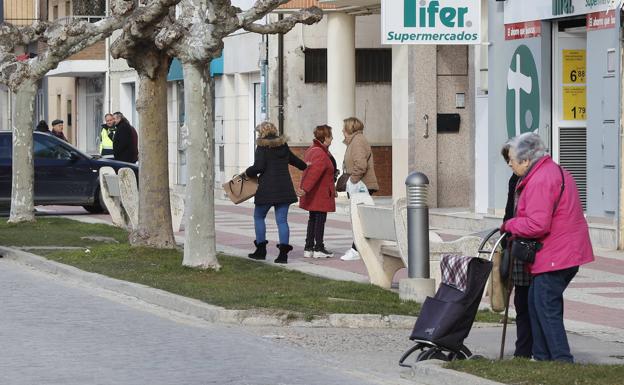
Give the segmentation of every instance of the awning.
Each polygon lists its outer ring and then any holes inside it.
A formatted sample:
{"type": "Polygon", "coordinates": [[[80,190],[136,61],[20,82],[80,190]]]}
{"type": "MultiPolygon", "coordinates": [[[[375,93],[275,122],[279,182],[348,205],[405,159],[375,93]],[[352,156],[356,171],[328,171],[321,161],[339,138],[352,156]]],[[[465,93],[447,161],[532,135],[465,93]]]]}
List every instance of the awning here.
{"type": "MultiPolygon", "coordinates": [[[[180,81],[184,80],[182,63],[176,58],[174,58],[170,66],[169,72],[167,76],[167,81],[180,81]]],[[[223,54],[219,58],[215,59],[211,62],[210,70],[211,76],[219,75],[223,75],[223,54]]]]}

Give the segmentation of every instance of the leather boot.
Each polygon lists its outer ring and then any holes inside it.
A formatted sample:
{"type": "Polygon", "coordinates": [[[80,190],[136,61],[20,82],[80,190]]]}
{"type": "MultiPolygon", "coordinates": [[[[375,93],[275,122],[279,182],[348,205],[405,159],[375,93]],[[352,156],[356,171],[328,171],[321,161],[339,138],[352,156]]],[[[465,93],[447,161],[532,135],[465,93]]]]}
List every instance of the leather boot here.
{"type": "Polygon", "coordinates": [[[267,252],[266,247],[268,243],[268,241],[263,241],[265,242],[258,243],[254,240],[254,245],[256,246],[256,250],[252,253],[248,254],[248,257],[252,259],[259,260],[265,260],[267,252]]]}
{"type": "Polygon", "coordinates": [[[278,244],[277,246],[280,251],[278,257],[273,262],[278,263],[287,264],[288,254],[289,251],[293,250],[293,247],[290,245],[286,245],[278,244]]]}

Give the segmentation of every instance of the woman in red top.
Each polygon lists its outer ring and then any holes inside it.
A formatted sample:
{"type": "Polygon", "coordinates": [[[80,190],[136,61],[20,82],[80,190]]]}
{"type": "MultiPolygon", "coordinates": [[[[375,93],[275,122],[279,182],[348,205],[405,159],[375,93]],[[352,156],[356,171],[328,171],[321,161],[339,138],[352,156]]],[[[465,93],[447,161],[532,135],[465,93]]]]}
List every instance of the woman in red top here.
{"type": "Polygon", "coordinates": [[[312,144],[306,151],[304,157],[305,162],[309,165],[303,174],[300,187],[300,207],[309,211],[309,217],[304,252],[304,257],[329,258],[334,254],[325,249],[323,238],[327,213],[335,211],[335,192],[336,162],[328,149],[333,139],[331,126],[326,125],[316,126],[314,133],[314,139],[312,144]]]}

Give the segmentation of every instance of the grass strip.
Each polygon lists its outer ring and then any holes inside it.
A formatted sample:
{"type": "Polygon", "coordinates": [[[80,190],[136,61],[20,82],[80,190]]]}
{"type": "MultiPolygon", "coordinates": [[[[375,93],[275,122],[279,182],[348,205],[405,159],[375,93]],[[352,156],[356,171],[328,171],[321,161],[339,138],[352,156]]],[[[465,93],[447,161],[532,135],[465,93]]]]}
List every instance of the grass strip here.
{"type": "Polygon", "coordinates": [[[37,218],[37,222],[27,223],[10,224],[4,221],[0,221],[0,245],[9,246],[77,246],[88,247],[99,243],[89,240],[80,239],[81,237],[94,236],[101,236],[113,238],[121,243],[128,241],[128,234],[125,230],[104,224],[88,224],[64,218],[60,218],[45,217],[43,218],[37,218]]]}
{"type": "MultiPolygon", "coordinates": [[[[178,250],[162,250],[147,248],[132,247],[127,243],[127,232],[110,226],[89,224],[58,218],[45,218],[33,223],[10,225],[0,222],[0,244],[20,246],[84,246],[85,250],[46,250],[40,253],[50,259],[88,271],[119,279],[142,284],[231,309],[256,309],[272,313],[285,314],[291,317],[308,319],[332,313],[418,315],[421,304],[400,301],[397,293],[369,284],[330,280],[242,258],[223,255],[217,256],[222,267],[219,272],[182,267],[182,252],[178,250]],[[104,244],[79,238],[83,236],[107,236],[118,240],[120,244],[104,244]]],[[[477,322],[498,322],[501,315],[482,310],[477,316],[477,322]]]]}
{"type": "Polygon", "coordinates": [[[469,373],[477,376],[506,384],[523,385],[622,385],[624,376],[624,365],[575,364],[571,364],[556,362],[537,362],[526,359],[517,359],[498,361],[484,360],[455,361],[445,364],[446,368],[469,373]]]}

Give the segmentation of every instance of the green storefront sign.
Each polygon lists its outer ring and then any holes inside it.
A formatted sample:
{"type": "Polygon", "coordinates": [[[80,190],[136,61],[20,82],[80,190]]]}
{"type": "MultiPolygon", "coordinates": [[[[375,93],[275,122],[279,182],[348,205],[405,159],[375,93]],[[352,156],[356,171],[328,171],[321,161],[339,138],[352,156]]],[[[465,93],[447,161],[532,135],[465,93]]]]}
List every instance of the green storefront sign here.
{"type": "Polygon", "coordinates": [[[533,55],[530,50],[526,45],[520,45],[515,51],[512,56],[507,76],[506,109],[507,132],[509,137],[513,137],[522,133],[535,131],[538,127],[540,119],[540,98],[538,72],[533,55]]]}

